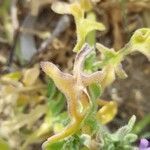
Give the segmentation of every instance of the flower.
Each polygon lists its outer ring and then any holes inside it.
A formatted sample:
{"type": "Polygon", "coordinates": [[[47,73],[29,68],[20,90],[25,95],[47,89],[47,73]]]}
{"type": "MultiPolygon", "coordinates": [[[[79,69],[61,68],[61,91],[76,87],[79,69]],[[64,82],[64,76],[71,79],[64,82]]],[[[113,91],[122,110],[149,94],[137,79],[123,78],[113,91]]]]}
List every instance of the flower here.
{"type": "Polygon", "coordinates": [[[146,139],[141,139],[140,141],[139,150],[150,150],[150,142],[146,139]]]}
{"type": "Polygon", "coordinates": [[[141,28],[143,29],[139,29],[136,31],[135,32],[131,38],[130,42],[131,46],[131,52],[136,51],[138,51],[144,54],[148,59],[150,62],[150,29],[148,28],[141,28]]]}
{"type": "Polygon", "coordinates": [[[73,50],[75,52],[79,52],[84,44],[86,40],[88,34],[92,31],[96,30],[103,31],[105,30],[105,26],[101,23],[96,21],[91,20],[85,17],[85,13],[90,11],[92,8],[92,4],[90,0],[82,0],[78,1],[74,1],[73,3],[69,3],[57,1],[53,3],[51,8],[52,8],[53,11],[59,14],[70,14],[74,16],[76,27],[77,37],[77,41],[75,46],[73,50]]]}

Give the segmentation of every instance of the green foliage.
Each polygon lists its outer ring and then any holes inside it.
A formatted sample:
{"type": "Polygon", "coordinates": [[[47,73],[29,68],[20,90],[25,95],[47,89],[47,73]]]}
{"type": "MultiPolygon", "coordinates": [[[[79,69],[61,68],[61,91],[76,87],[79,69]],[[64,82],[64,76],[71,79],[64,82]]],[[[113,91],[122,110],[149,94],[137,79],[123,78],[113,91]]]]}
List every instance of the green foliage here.
{"type": "MultiPolygon", "coordinates": [[[[47,90],[39,80],[38,82],[40,71],[38,66],[24,71],[24,73],[16,72],[1,77],[2,83],[2,87],[1,96],[3,101],[10,100],[10,97],[14,97],[11,101],[14,101],[13,106],[20,102],[19,109],[15,110],[18,114],[1,125],[0,134],[4,135],[3,130],[8,132],[3,139],[7,138],[9,141],[9,136],[22,129],[23,141],[20,141],[21,149],[27,150],[28,145],[40,141],[44,141],[48,135],[51,135],[43,145],[43,149],[48,150],[89,150],[93,149],[110,150],[132,150],[136,147],[133,146],[137,138],[136,134],[141,132],[146,125],[150,123],[149,115],[146,117],[136,125],[133,132],[132,131],[136,119],[134,115],[129,121],[128,124],[122,127],[113,133],[109,132],[104,125],[112,121],[117,113],[117,103],[114,101],[100,100],[101,96],[105,89],[113,83],[117,77],[124,79],[128,76],[123,69],[121,64],[124,60],[126,56],[134,52],[140,52],[146,56],[150,61],[150,29],[146,28],[138,29],[132,36],[129,42],[124,47],[117,51],[113,49],[96,42],[96,30],[101,31],[106,30],[103,24],[96,21],[96,17],[92,9],[92,2],[89,0],[76,0],[71,3],[55,1],[52,4],[52,10],[60,14],[69,14],[73,15],[76,27],[77,41],[73,50],[76,54],[72,72],[70,74],[62,72],[55,64],[48,62],[42,62],[41,66],[44,72],[51,78],[48,82],[47,90]],[[42,91],[42,95],[47,95],[44,97],[45,103],[43,101],[32,103],[36,107],[31,111],[25,114],[23,111],[28,104],[25,91],[30,91],[31,92],[37,89],[38,86],[40,90],[34,96],[31,94],[28,99],[40,99],[38,94],[42,91]],[[100,58],[97,58],[97,53],[96,48],[100,51],[100,58]],[[38,119],[40,123],[34,128],[33,127],[38,119]],[[31,74],[35,74],[32,77],[31,74]]],[[[3,4],[0,8],[0,16],[5,29],[5,35],[9,45],[13,41],[12,36],[12,28],[10,28],[10,18],[8,14],[8,8],[10,4],[10,0],[3,0],[3,4]]],[[[31,0],[31,14],[37,16],[40,7],[44,4],[52,3],[49,0],[41,1],[31,0]]],[[[9,150],[10,141],[7,142],[0,138],[0,149],[9,150]]]]}
{"type": "Polygon", "coordinates": [[[100,97],[102,93],[102,89],[101,89],[100,85],[96,84],[91,84],[93,85],[89,85],[91,86],[89,87],[91,99],[95,101],[100,97]]]}
{"type": "MultiPolygon", "coordinates": [[[[54,84],[52,80],[49,80],[48,89],[48,95],[47,110],[45,114],[45,116],[43,122],[38,129],[33,132],[26,140],[22,147],[22,149],[26,149],[27,146],[31,143],[32,143],[38,139],[41,139],[45,134],[50,132],[52,131],[57,132],[61,131],[68,122],[69,120],[67,113],[63,111],[64,108],[65,98],[58,90],[54,84]]],[[[56,145],[58,146],[58,150],[61,145],[61,143],[56,145]]]]}
{"type": "MultiPolygon", "coordinates": [[[[120,128],[115,133],[111,133],[106,130],[102,125],[107,123],[111,121],[115,116],[117,112],[117,105],[115,101],[110,101],[99,100],[100,96],[104,92],[105,88],[112,84],[115,80],[117,75],[118,77],[123,79],[127,77],[127,75],[123,69],[121,64],[125,57],[133,52],[138,51],[144,54],[149,58],[150,52],[149,46],[150,40],[150,29],[146,28],[137,30],[133,35],[131,39],[127,45],[120,50],[116,51],[112,48],[108,48],[99,43],[96,44],[96,48],[99,50],[101,55],[100,60],[97,60],[96,53],[95,49],[90,47],[90,46],[84,42],[86,41],[93,46],[95,42],[95,30],[104,30],[104,26],[102,24],[95,21],[95,17],[92,13],[90,14],[89,12],[92,8],[91,2],[82,0],[81,1],[77,1],[70,4],[63,2],[57,2],[52,5],[52,9],[56,12],[62,14],[72,14],[74,17],[76,25],[77,38],[77,42],[73,50],[77,52],[73,68],[73,75],[64,73],[60,70],[53,63],[47,62],[42,62],[41,66],[44,72],[53,80],[55,85],[65,96],[67,100],[70,121],[65,129],[58,134],[50,137],[43,145],[45,149],[69,149],[73,150],[86,149],[91,149],[92,141],[94,141],[99,148],[103,150],[132,150],[135,148],[133,145],[137,138],[137,134],[131,133],[136,119],[134,115],[129,121],[127,125],[120,128]],[[100,141],[94,138],[96,135],[100,138],[100,141]],[[87,18],[85,18],[85,13],[87,13],[87,18]],[[97,134],[99,130],[99,134],[97,134]]],[[[58,101],[56,102],[50,103],[51,108],[51,112],[55,111],[57,107],[57,112],[62,112],[58,110],[63,107],[63,103],[58,101]]],[[[51,93],[56,90],[54,87],[49,87],[51,93]]],[[[61,95],[56,92],[58,96],[56,97],[61,97],[61,95]]]]}
{"type": "MultiPolygon", "coordinates": [[[[96,42],[96,33],[97,32],[93,31],[89,33],[86,38],[86,42],[90,44],[90,46],[94,46],[94,45],[96,42]]],[[[94,12],[88,12],[87,15],[87,19],[94,21],[96,21],[96,14],[95,16],[94,12]]]]}
{"type": "Polygon", "coordinates": [[[114,133],[111,133],[106,130],[106,129],[101,127],[99,133],[100,140],[101,142],[100,144],[102,149],[105,150],[133,150],[134,148],[131,144],[136,141],[137,137],[137,135],[132,133],[133,125],[134,127],[135,119],[136,119],[135,116],[132,116],[127,125],[124,126],[119,129],[114,133]]]}
{"type": "MultiPolygon", "coordinates": [[[[139,133],[142,137],[143,135],[142,131],[145,129],[145,128],[150,126],[150,114],[146,114],[148,115],[145,115],[143,119],[142,119],[138,122],[136,123],[134,128],[133,131],[134,133],[139,135],[139,133]]],[[[149,138],[150,136],[150,135],[148,136],[149,138]]]]}
{"type": "Polygon", "coordinates": [[[47,146],[46,150],[55,150],[53,149],[58,150],[64,150],[62,148],[65,143],[64,142],[64,141],[56,143],[55,143],[49,146],[47,146]]]}
{"type": "Polygon", "coordinates": [[[45,149],[48,150],[55,150],[53,149],[58,150],[79,150],[81,147],[81,145],[84,139],[82,139],[79,135],[75,135],[71,137],[66,140],[60,141],[62,142],[55,143],[51,145],[50,145],[45,149]]]}
{"type": "MultiPolygon", "coordinates": [[[[93,15],[91,20],[91,16],[86,18],[85,17],[85,13],[91,10],[92,6],[90,2],[90,0],[82,0],[80,1],[75,1],[75,2],[70,4],[62,2],[57,2],[53,3],[52,8],[55,12],[62,14],[72,14],[74,17],[76,25],[77,41],[77,42],[73,50],[73,51],[78,52],[80,51],[85,42],[88,35],[91,31],[97,30],[101,31],[105,30],[105,28],[103,24],[95,21],[94,17],[93,15]]],[[[94,40],[92,43],[92,41],[89,43],[93,44],[94,40]]]]}

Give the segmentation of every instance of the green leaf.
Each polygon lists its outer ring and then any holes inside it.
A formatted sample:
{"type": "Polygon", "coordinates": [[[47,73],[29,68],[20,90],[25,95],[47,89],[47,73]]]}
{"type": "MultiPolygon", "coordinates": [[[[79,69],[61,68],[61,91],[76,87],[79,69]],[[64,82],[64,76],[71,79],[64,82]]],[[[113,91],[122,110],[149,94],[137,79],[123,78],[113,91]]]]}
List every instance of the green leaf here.
{"type": "Polygon", "coordinates": [[[131,132],[135,123],[136,119],[137,118],[133,115],[129,121],[128,124],[120,128],[115,134],[116,137],[118,137],[118,139],[123,139],[127,134],[131,132]]]}
{"type": "Polygon", "coordinates": [[[129,121],[127,126],[130,128],[130,132],[132,130],[136,120],[136,116],[134,114],[129,121]]]}
{"type": "Polygon", "coordinates": [[[135,134],[129,133],[131,134],[127,134],[124,138],[125,143],[132,143],[136,141],[137,139],[137,135],[135,134]]]}
{"type": "Polygon", "coordinates": [[[65,142],[63,140],[62,142],[58,142],[50,145],[47,145],[47,148],[44,150],[62,150],[62,148],[65,142]]]}
{"type": "Polygon", "coordinates": [[[57,92],[57,96],[56,97],[55,96],[53,101],[52,99],[49,103],[49,109],[52,113],[54,116],[60,113],[64,107],[65,103],[65,96],[64,98],[63,94],[57,92]]]}
{"type": "MultiPolygon", "coordinates": [[[[96,42],[96,32],[95,31],[91,31],[91,33],[90,31],[86,38],[86,42],[89,43],[90,46],[94,46],[94,45],[96,42]]],[[[89,20],[96,21],[96,16],[94,12],[88,12],[87,15],[87,19],[89,20]]]]}
{"type": "Polygon", "coordinates": [[[48,84],[48,88],[47,93],[48,91],[48,98],[49,96],[48,100],[51,100],[55,94],[56,92],[56,86],[54,84],[53,80],[49,79],[48,84]]]}
{"type": "Polygon", "coordinates": [[[90,92],[90,95],[93,100],[96,100],[100,98],[98,97],[100,97],[102,93],[102,89],[101,89],[100,85],[96,84],[92,84],[92,86],[91,84],[89,88],[90,92]]]}
{"type": "Polygon", "coordinates": [[[87,57],[84,64],[84,70],[90,73],[93,71],[96,71],[97,69],[94,65],[95,62],[96,64],[96,55],[95,51],[92,51],[87,57]]]}
{"type": "MultiPolygon", "coordinates": [[[[144,118],[138,122],[137,121],[137,125],[136,123],[135,126],[133,130],[134,133],[139,134],[143,131],[144,127],[145,129],[147,125],[147,127],[150,126],[150,114],[149,114],[145,116],[144,117],[144,118]]],[[[142,132],[142,134],[143,134],[143,133],[142,132]]]]}
{"type": "Polygon", "coordinates": [[[80,144],[80,140],[78,136],[76,135],[73,136],[66,140],[64,140],[60,142],[55,143],[50,145],[47,144],[47,146],[45,150],[79,150],[80,144]]]}
{"type": "Polygon", "coordinates": [[[119,129],[114,133],[110,133],[105,126],[101,126],[100,128],[100,132],[99,134],[101,142],[100,145],[101,145],[101,149],[106,150],[110,149],[111,150],[133,150],[135,148],[132,144],[137,138],[137,134],[136,136],[133,132],[132,134],[131,131],[135,122],[136,118],[135,116],[132,116],[127,125],[124,126],[119,129]]]}
{"type": "Polygon", "coordinates": [[[80,148],[80,142],[81,142],[78,135],[73,135],[75,136],[70,137],[65,143],[63,147],[63,150],[79,150],[80,148]]]}

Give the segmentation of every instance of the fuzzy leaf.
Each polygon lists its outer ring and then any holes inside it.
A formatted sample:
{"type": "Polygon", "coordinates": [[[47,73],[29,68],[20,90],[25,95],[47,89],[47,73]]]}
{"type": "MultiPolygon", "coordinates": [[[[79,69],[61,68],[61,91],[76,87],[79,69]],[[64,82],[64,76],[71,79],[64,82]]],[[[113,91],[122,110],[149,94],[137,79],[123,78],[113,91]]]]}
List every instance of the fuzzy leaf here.
{"type": "Polygon", "coordinates": [[[87,147],[90,148],[91,138],[91,136],[87,134],[82,134],[80,138],[81,138],[82,143],[87,147]]]}
{"type": "Polygon", "coordinates": [[[58,142],[54,144],[50,145],[49,145],[43,150],[61,150],[64,144],[64,141],[60,142],[58,142]]]}
{"type": "Polygon", "coordinates": [[[130,133],[131,134],[127,134],[124,138],[125,143],[132,143],[136,141],[137,139],[137,135],[130,133]]]}
{"type": "Polygon", "coordinates": [[[131,144],[137,139],[137,135],[131,133],[131,131],[135,122],[135,116],[131,116],[133,117],[130,119],[128,124],[124,126],[119,129],[114,133],[110,133],[105,126],[103,127],[101,127],[99,137],[100,135],[101,143],[101,149],[106,150],[110,149],[111,150],[133,150],[136,148],[131,144]]]}
{"type": "Polygon", "coordinates": [[[126,126],[124,126],[119,129],[118,130],[115,134],[116,137],[118,137],[118,139],[123,139],[127,134],[131,132],[135,123],[136,119],[137,118],[133,115],[126,126]]]}
{"type": "Polygon", "coordinates": [[[90,95],[93,100],[97,100],[101,95],[102,91],[100,86],[96,84],[93,84],[89,87],[90,91],[90,95]]]}

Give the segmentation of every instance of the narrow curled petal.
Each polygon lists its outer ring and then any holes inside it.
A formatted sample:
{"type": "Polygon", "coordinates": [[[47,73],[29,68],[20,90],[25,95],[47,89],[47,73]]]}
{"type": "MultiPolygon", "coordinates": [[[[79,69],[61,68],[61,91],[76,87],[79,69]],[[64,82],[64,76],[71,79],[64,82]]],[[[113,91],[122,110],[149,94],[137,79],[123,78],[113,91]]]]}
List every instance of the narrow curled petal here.
{"type": "Polygon", "coordinates": [[[72,84],[73,80],[72,82],[73,78],[72,75],[64,73],[63,72],[59,70],[57,66],[50,62],[41,62],[41,67],[44,72],[51,78],[52,78],[55,83],[55,84],[57,87],[58,88],[63,92],[69,90],[71,85],[69,84],[72,84]]]}
{"type": "Polygon", "coordinates": [[[60,76],[61,73],[62,75],[61,71],[57,68],[57,66],[50,62],[41,62],[41,67],[44,72],[53,79],[56,80],[57,80],[58,76],[60,76]]]}
{"type": "Polygon", "coordinates": [[[86,86],[88,86],[94,83],[101,83],[103,81],[104,77],[104,75],[102,71],[99,71],[95,72],[89,75],[83,74],[82,76],[83,84],[86,86]]]}
{"type": "Polygon", "coordinates": [[[101,86],[104,88],[108,87],[109,85],[113,83],[116,78],[115,73],[115,71],[113,65],[109,65],[107,66],[103,69],[104,77],[102,81],[101,82],[101,86]]]}
{"type": "Polygon", "coordinates": [[[97,119],[101,122],[99,123],[106,124],[111,121],[112,121],[115,116],[117,113],[117,103],[115,101],[111,101],[107,103],[97,112],[97,117],[96,115],[97,119]]]}
{"type": "Polygon", "coordinates": [[[130,42],[131,46],[131,52],[136,51],[138,51],[142,53],[150,60],[150,29],[148,28],[144,28],[140,29],[136,31],[135,32],[131,38],[130,42]]]}

